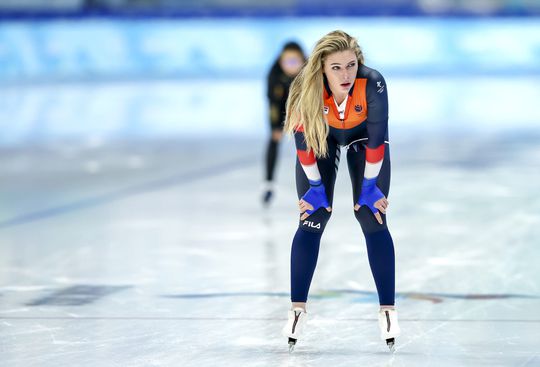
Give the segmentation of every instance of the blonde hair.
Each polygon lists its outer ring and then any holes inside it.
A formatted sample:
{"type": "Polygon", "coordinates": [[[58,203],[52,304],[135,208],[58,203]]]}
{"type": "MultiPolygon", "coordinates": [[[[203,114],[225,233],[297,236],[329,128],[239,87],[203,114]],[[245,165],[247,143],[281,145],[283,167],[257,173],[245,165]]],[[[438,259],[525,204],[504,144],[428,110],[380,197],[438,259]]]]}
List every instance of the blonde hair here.
{"type": "Polygon", "coordinates": [[[323,113],[323,91],[324,87],[323,68],[327,56],[333,53],[349,50],[355,51],[359,65],[364,63],[363,54],[355,38],[340,30],[336,30],[327,34],[318,41],[312,53],[300,72],[291,84],[286,107],[285,131],[292,134],[299,126],[303,126],[305,139],[308,151],[312,150],[317,157],[323,157],[327,155],[328,149],[326,140],[329,129],[323,113]]]}

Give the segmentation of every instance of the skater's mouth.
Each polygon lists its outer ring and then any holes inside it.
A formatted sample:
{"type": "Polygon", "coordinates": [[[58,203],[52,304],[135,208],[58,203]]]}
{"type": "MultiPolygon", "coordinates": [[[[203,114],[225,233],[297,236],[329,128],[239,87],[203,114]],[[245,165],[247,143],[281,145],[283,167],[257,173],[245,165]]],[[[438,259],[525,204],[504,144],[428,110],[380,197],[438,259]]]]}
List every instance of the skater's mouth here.
{"type": "Polygon", "coordinates": [[[342,83],[341,86],[345,88],[349,88],[351,85],[351,83],[342,83]]]}

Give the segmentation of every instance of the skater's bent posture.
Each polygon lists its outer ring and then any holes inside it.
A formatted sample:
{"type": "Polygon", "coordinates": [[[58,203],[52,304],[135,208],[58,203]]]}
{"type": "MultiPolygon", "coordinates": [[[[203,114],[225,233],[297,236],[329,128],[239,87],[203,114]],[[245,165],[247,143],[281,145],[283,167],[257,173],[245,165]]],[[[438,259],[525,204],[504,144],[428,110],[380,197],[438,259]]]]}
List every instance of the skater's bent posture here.
{"type": "Polygon", "coordinates": [[[387,87],[384,79],[379,72],[364,65],[363,54],[356,40],[343,31],[333,31],[319,40],[302,70],[292,83],[289,95],[285,128],[286,132],[293,133],[297,150],[296,181],[300,213],[299,227],[292,242],[291,259],[291,296],[292,306],[283,333],[288,338],[291,350],[299,337],[307,319],[306,304],[309,288],[316,265],[321,237],[331,214],[334,186],[342,147],[346,148],[347,162],[353,190],[354,214],[361,226],[366,242],[369,261],[380,303],[379,322],[382,337],[393,350],[394,340],[400,333],[394,306],[395,290],[395,262],[393,241],[388,229],[385,215],[389,204],[387,200],[390,182],[390,158],[388,142],[388,108],[387,87]]]}

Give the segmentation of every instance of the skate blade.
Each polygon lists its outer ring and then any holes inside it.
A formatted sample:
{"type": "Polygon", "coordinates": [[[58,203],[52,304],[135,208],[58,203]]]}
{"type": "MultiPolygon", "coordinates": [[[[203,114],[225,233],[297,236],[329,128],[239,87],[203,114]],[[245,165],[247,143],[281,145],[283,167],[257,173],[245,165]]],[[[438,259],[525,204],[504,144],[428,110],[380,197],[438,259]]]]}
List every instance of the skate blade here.
{"type": "Polygon", "coordinates": [[[291,338],[289,337],[288,341],[289,349],[289,353],[291,353],[295,350],[294,349],[297,339],[291,338]]]}
{"type": "Polygon", "coordinates": [[[388,346],[391,353],[395,353],[395,339],[393,338],[389,338],[391,339],[386,339],[387,346],[388,346]]]}

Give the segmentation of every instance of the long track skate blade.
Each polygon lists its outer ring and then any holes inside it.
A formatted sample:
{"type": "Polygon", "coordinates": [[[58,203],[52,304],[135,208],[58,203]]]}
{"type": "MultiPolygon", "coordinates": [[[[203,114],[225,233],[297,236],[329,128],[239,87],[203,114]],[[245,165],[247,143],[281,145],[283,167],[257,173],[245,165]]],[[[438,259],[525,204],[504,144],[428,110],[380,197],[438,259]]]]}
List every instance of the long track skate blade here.
{"type": "Polygon", "coordinates": [[[395,353],[395,339],[393,338],[389,338],[391,339],[386,339],[387,346],[388,346],[391,353],[395,353]]]}
{"type": "Polygon", "coordinates": [[[291,338],[289,337],[288,341],[289,349],[289,353],[291,353],[295,350],[294,349],[297,339],[291,338]]]}

